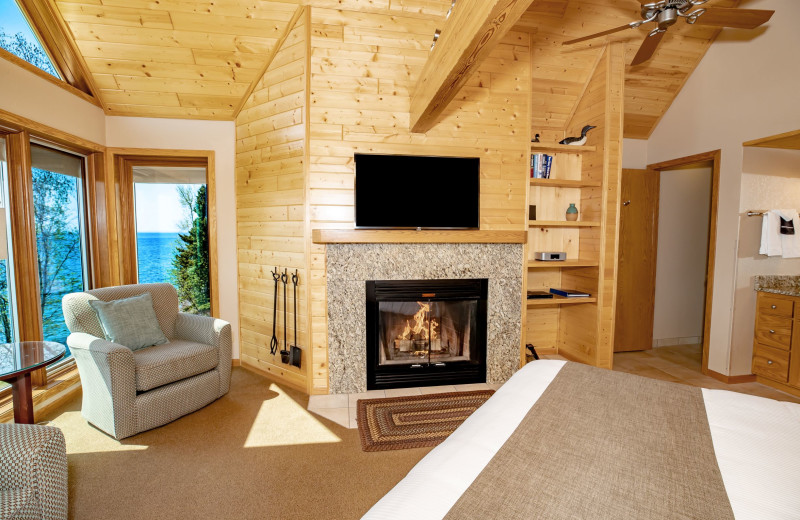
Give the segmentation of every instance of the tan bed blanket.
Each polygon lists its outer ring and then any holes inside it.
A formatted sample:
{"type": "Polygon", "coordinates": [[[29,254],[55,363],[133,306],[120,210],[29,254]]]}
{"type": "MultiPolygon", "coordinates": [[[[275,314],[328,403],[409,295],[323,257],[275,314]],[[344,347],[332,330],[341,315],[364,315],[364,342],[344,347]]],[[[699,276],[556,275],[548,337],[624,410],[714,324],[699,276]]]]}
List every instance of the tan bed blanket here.
{"type": "Polygon", "coordinates": [[[676,519],[731,520],[733,515],[717,463],[700,388],[659,381],[567,362],[517,429],[447,514],[446,519],[569,519],[616,520],[676,519]]]}

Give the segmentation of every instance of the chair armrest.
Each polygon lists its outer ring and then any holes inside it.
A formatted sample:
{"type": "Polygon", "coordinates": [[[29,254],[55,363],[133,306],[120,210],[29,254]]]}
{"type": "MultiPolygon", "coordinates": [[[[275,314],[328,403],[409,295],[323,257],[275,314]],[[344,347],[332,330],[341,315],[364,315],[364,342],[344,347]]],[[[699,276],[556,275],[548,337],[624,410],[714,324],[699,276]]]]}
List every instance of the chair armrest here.
{"type": "Polygon", "coordinates": [[[0,468],[2,468],[2,489],[7,490],[30,488],[39,498],[40,503],[38,508],[44,513],[43,519],[66,519],[68,499],[67,488],[67,460],[64,436],[59,428],[36,425],[0,424],[0,468]]]}
{"type": "Polygon", "coordinates": [[[220,372],[220,396],[224,395],[229,389],[232,358],[232,350],[231,327],[229,323],[223,320],[212,317],[196,315],[179,312],[176,321],[176,336],[184,340],[216,346],[219,354],[218,368],[220,372]]]}
{"type": "Polygon", "coordinates": [[[72,352],[79,350],[83,350],[95,353],[125,357],[130,356],[132,361],[133,355],[131,349],[122,345],[115,343],[84,333],[71,333],[67,339],[67,344],[72,352]]]}
{"type": "Polygon", "coordinates": [[[129,348],[85,333],[71,333],[67,339],[67,343],[76,360],[83,390],[83,401],[82,414],[89,422],[118,439],[133,435],[136,431],[137,418],[135,412],[136,385],[135,378],[135,365],[133,353],[129,348]]]}

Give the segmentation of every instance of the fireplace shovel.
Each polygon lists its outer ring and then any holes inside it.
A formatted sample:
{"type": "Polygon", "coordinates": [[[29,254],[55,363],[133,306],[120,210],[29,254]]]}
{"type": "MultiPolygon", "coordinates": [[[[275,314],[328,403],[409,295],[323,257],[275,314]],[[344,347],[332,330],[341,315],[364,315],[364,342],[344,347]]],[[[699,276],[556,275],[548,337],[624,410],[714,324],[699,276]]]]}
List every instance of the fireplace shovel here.
{"type": "Polygon", "coordinates": [[[294,342],[290,350],[289,363],[297,368],[301,368],[301,355],[302,351],[300,347],[297,346],[297,288],[299,280],[297,268],[292,277],[294,296],[293,300],[294,304],[294,342]]]}
{"type": "Polygon", "coordinates": [[[287,290],[288,280],[287,269],[284,269],[284,273],[279,276],[283,284],[284,293],[283,304],[283,325],[284,347],[280,352],[281,362],[285,364],[289,364],[290,353],[287,341],[287,290]]]}

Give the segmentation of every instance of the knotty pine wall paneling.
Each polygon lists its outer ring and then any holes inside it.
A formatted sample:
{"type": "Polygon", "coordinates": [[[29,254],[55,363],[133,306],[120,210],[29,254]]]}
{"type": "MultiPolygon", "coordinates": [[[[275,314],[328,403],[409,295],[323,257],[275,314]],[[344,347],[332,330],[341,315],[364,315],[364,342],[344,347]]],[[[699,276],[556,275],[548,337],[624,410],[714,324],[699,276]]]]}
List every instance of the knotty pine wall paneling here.
{"type": "Polygon", "coordinates": [[[569,358],[596,366],[611,368],[613,360],[613,338],[619,222],[619,195],[621,175],[621,155],[623,106],[624,102],[624,46],[614,42],[605,48],[567,129],[567,135],[579,135],[582,127],[587,124],[597,126],[589,134],[587,145],[595,145],[596,151],[583,153],[582,175],[584,180],[601,181],[601,187],[581,189],[580,220],[600,221],[601,227],[580,229],[580,249],[589,257],[599,259],[599,267],[564,271],[562,275],[562,285],[586,291],[597,296],[597,303],[567,306],[560,310],[558,352],[569,358]]]}
{"type": "MultiPolygon", "coordinates": [[[[310,239],[306,227],[306,176],[305,169],[307,113],[308,8],[300,7],[303,11],[276,53],[273,60],[236,117],[236,174],[237,238],[241,348],[241,362],[269,373],[288,384],[307,392],[310,363],[308,306],[309,280],[307,265],[307,244],[310,239]],[[271,272],[276,267],[289,269],[289,276],[297,268],[300,281],[297,297],[297,343],[304,348],[301,369],[280,363],[280,353],[271,356],[269,348],[273,325],[273,294],[274,284],[271,272]]],[[[283,289],[279,282],[277,333],[280,344],[278,350],[283,349],[283,289]]],[[[290,276],[288,288],[288,344],[293,344],[293,290],[290,276]]]]}
{"type": "MultiPolygon", "coordinates": [[[[428,55],[433,34],[440,20],[393,14],[368,13],[314,7],[311,11],[311,39],[309,112],[308,215],[310,228],[353,228],[353,209],[354,153],[474,156],[481,158],[481,230],[525,230],[527,224],[525,206],[527,184],[524,172],[528,165],[529,147],[530,60],[529,33],[510,32],[451,103],[436,125],[425,134],[410,133],[409,112],[411,94],[428,55]]],[[[310,392],[327,394],[327,313],[324,245],[311,243],[309,251],[312,359],[310,392]]],[[[386,179],[387,190],[403,179],[386,179]]]]}

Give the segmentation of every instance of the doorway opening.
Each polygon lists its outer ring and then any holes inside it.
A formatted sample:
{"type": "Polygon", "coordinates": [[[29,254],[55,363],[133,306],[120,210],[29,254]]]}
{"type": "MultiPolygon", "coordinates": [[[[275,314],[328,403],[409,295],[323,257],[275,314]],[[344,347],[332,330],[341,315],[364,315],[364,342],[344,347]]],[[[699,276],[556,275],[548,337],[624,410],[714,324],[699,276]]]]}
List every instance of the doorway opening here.
{"type": "Polygon", "coordinates": [[[690,375],[686,368],[708,374],[708,357],[712,303],[719,182],[720,154],[719,150],[650,165],[647,170],[624,170],[622,179],[617,303],[615,328],[614,367],[624,369],[624,363],[631,363],[640,369],[651,362],[653,371],[664,371],[663,378],[681,380],[680,372],[690,375]],[[669,369],[673,364],[676,369],[671,374],[669,369]],[[633,351],[637,354],[621,354],[633,351]]]}

